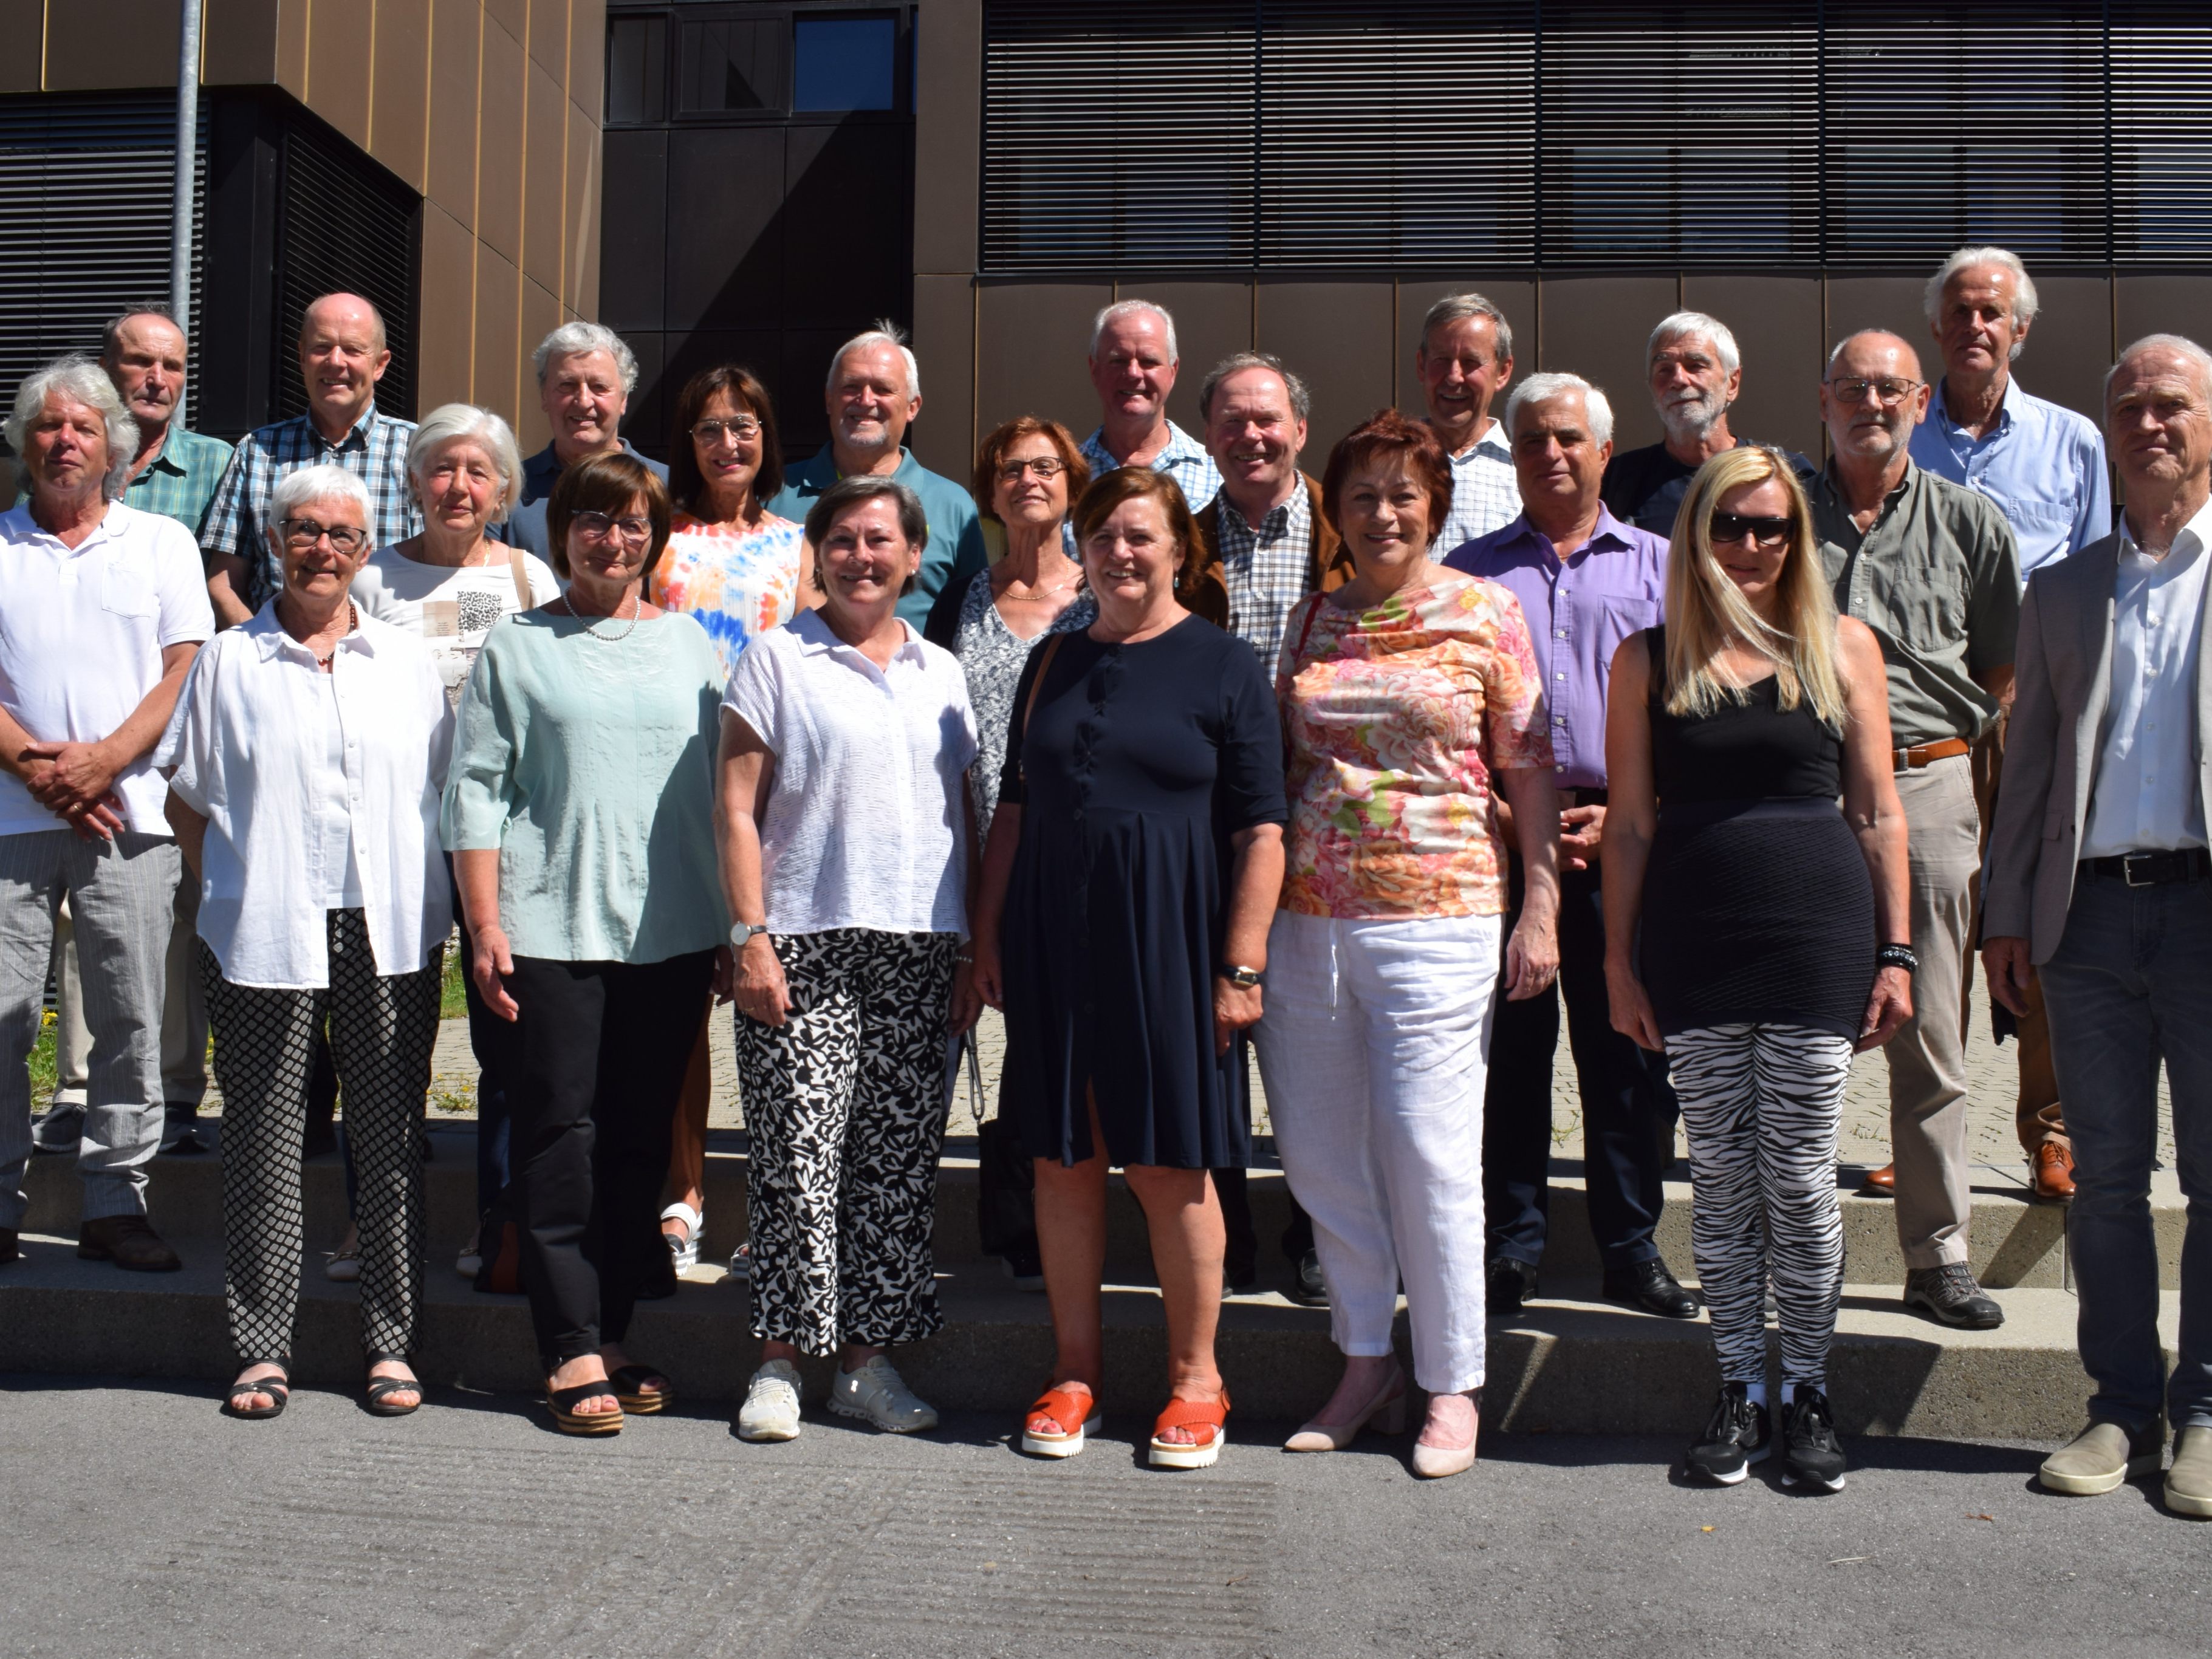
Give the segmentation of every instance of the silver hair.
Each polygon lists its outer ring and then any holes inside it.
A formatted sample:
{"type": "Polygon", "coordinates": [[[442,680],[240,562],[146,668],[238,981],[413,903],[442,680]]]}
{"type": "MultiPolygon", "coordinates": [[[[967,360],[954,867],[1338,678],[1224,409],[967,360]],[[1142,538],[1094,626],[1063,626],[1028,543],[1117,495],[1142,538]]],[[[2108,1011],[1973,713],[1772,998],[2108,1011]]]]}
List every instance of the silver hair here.
{"type": "Polygon", "coordinates": [[[1484,317],[1493,322],[1498,361],[1504,362],[1513,357],[1512,330],[1505,316],[1495,304],[1476,292],[1467,292],[1443,296],[1432,304],[1424,317],[1419,338],[1421,352],[1425,353],[1429,339],[1436,328],[1471,317],[1484,317]]]}
{"type": "Polygon", "coordinates": [[[2152,349],[2177,354],[2195,362],[2204,379],[2207,398],[2212,398],[2212,353],[2186,337],[2168,333],[2155,333],[2138,338],[2123,349],[2103,379],[2100,400],[2109,413],[2111,386],[2122,368],[2135,356],[2152,349]]]}
{"type": "Polygon", "coordinates": [[[405,465],[410,479],[417,482],[434,452],[447,442],[463,438],[477,441],[489,452],[501,481],[501,492],[490,516],[496,521],[510,517],[519,501],[522,480],[522,464],[515,435],[505,420],[494,411],[464,403],[450,403],[434,409],[417,425],[407,448],[405,465]]]}
{"type": "MultiPolygon", "coordinates": [[[[2035,284],[2020,258],[2006,248],[1990,246],[1960,248],[1949,256],[1925,285],[1923,305],[1928,320],[1934,325],[1940,318],[1944,291],[1950,280],[1960,271],[1974,266],[1993,265],[2008,271],[2015,279],[2012,316],[2021,327],[2030,324],[2039,310],[2039,301],[2035,284]]],[[[2017,358],[2024,346],[2024,340],[2015,339],[2008,358],[2017,358]]]]}
{"type": "Polygon", "coordinates": [[[102,359],[112,357],[119,349],[119,331],[127,323],[141,317],[153,317],[167,323],[182,335],[184,331],[177,322],[171,307],[166,303],[150,301],[129,306],[112,319],[103,328],[102,359]]]}
{"type": "Polygon", "coordinates": [[[1647,343],[1647,366],[1663,343],[1687,337],[1703,338],[1711,343],[1724,372],[1733,373],[1740,369],[1741,361],[1737,343],[1732,331],[1721,321],[1705,313],[1686,310],[1669,314],[1655,327],[1647,343]]]}
{"type": "Polygon", "coordinates": [[[1613,417],[1609,401],[1602,392],[1581,376],[1566,373],[1539,373],[1522,380],[1509,398],[1503,422],[1510,442],[1517,432],[1517,414],[1523,406],[1547,402],[1568,393],[1578,393],[1583,398],[1593,441],[1601,444],[1611,441],[1613,431],[1613,417]]]}
{"type": "Polygon", "coordinates": [[[102,483],[103,501],[120,497],[128,482],[139,440],[139,428],[106,372],[93,358],[74,354],[53,361],[25,379],[18,387],[13,408],[4,427],[5,441],[16,458],[18,475],[27,487],[30,477],[25,457],[27,435],[55,392],[97,410],[103,418],[111,464],[102,483]]]}
{"type": "Polygon", "coordinates": [[[1139,297],[1114,302],[1102,308],[1096,315],[1089,348],[1089,356],[1095,360],[1104,329],[1112,322],[1125,317],[1149,313],[1159,318],[1165,330],[1168,356],[1170,363],[1179,362],[1179,350],[1175,323],[1170,313],[1157,303],[1139,297]]]}
{"type": "Polygon", "coordinates": [[[879,319],[874,327],[849,338],[833,354],[825,383],[825,390],[835,390],[842,363],[850,353],[866,347],[887,345],[896,348],[902,359],[908,380],[907,392],[909,398],[921,397],[918,360],[908,343],[908,332],[893,320],[879,319]]]}
{"type": "Polygon", "coordinates": [[[1202,419],[1210,420],[1212,402],[1221,383],[1231,375],[1249,369],[1261,369],[1275,374],[1284,384],[1295,418],[1301,422],[1310,420],[1311,400],[1307,385],[1273,353],[1240,352],[1224,358],[1212,368],[1201,385],[1198,403],[1202,419]]]}
{"type": "Polygon", "coordinates": [[[533,351],[532,361],[537,380],[542,388],[552,362],[559,358],[603,351],[614,359],[625,396],[635,391],[639,377],[639,367],[634,354],[618,333],[599,324],[578,320],[563,324],[547,335],[533,351]]]}
{"type": "Polygon", "coordinates": [[[352,502],[360,508],[364,530],[374,532],[374,509],[368,485],[358,475],[331,462],[295,469],[281,477],[271,492],[265,522],[272,534],[297,508],[320,501],[342,499],[352,502]]]}

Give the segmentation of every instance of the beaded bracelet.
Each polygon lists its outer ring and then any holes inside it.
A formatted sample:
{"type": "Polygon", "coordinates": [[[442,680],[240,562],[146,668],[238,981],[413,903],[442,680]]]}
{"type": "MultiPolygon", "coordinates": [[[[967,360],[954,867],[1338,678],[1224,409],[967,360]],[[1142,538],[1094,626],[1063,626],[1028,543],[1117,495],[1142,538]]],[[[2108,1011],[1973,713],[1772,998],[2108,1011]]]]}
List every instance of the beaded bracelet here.
{"type": "Polygon", "coordinates": [[[1899,968],[1910,975],[1917,974],[1917,955],[1909,945],[1901,944],[1887,944],[1877,949],[1876,958],[1878,966],[1899,968]]]}

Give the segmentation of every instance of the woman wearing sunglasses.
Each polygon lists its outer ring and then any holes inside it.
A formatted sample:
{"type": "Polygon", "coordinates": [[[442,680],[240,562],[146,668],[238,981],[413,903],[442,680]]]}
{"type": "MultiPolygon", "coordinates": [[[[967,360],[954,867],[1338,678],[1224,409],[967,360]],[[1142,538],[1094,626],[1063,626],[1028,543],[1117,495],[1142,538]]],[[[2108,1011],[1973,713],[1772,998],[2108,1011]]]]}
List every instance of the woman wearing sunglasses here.
{"type": "Polygon", "coordinates": [[[1711,1420],[1685,1460],[1691,1479],[1732,1486],[1780,1439],[1785,1482],[1838,1491],[1845,1470],[1824,1386],[1842,1283],[1842,1234],[1833,1169],[1840,1103],[1853,1053],[1883,1043],[1911,1012],[1907,915],[1906,829],[1893,779],[1883,660],[1870,629],[1835,612],[1801,485],[1778,452],[1746,445],[1712,458],[1694,477],[1673,529],[1664,625],[1628,637],[1616,653],[1609,696],[1607,753],[1611,793],[1603,874],[1612,1019],[1616,1029],[1668,1057],[1690,1146],[1694,1197],[1693,1244],[1723,1379],[1711,1420]],[[1763,1304],[1771,1273],[1783,1337],[1782,1434],[1769,1433],[1763,1304]]]}

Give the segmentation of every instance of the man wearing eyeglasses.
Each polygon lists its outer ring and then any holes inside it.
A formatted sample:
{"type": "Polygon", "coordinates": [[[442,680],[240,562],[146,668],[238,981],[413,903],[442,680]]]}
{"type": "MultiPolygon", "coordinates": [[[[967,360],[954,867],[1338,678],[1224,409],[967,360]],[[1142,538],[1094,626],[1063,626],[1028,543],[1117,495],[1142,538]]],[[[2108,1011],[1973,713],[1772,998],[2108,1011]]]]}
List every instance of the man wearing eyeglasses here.
{"type": "Polygon", "coordinates": [[[1898,1230],[1906,1269],[1905,1303],[1953,1326],[1990,1329],[2003,1323],[2002,1309],[1982,1291],[1968,1263],[1969,1200],[1963,1004],[1980,830],[1970,756],[1975,742],[1996,726],[2010,696],[2021,593],[2014,538],[2001,511],[1985,497],[1914,465],[1910,445],[1931,396],[1913,348],[1894,334],[1869,330],[1847,337],[1832,352],[1820,394],[1833,457],[1811,491],[1815,527],[1838,610],[1867,623],[1881,642],[1887,668],[1896,783],[1909,826],[1912,938],[1899,941],[1915,953],[1914,1015],[1887,1042],[1898,1230]]]}
{"type": "Polygon", "coordinates": [[[547,502],[563,471],[593,454],[623,452],[631,455],[666,483],[668,467],[638,453],[618,432],[640,374],[635,356],[618,334],[599,324],[575,321],[561,325],[541,341],[532,356],[543,410],[552,434],[547,447],[526,459],[518,507],[498,532],[509,546],[519,547],[551,562],[546,522],[547,502]]]}

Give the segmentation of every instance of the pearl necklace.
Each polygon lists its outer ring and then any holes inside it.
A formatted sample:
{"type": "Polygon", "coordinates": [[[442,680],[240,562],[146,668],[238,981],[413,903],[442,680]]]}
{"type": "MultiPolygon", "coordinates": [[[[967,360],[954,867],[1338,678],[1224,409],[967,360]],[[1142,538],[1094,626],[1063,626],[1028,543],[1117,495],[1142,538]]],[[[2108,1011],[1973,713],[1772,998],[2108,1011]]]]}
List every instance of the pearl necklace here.
{"type": "MultiPolygon", "coordinates": [[[[628,625],[618,634],[600,635],[596,627],[596,620],[586,623],[583,631],[586,635],[605,642],[617,642],[627,638],[633,632],[641,615],[641,592],[632,596],[632,608],[628,625]]],[[[572,616],[580,616],[573,601],[568,600],[572,616]]],[[[611,619],[620,620],[619,606],[611,619]]]]}

